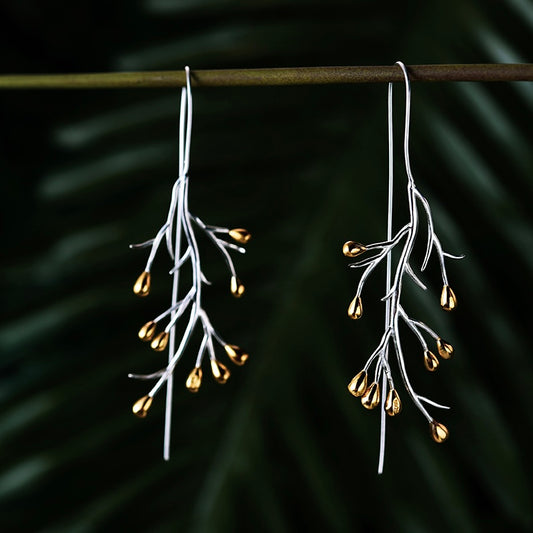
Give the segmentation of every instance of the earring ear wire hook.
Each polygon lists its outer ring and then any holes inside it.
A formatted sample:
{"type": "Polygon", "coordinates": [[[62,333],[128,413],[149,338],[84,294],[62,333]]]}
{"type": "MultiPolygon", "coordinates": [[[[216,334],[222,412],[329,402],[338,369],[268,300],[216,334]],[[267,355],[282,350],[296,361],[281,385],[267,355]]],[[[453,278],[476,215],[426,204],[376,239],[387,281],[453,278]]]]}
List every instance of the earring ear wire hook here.
{"type": "MultiPolygon", "coordinates": [[[[394,175],[393,124],[393,83],[389,82],[387,90],[387,105],[388,159],[388,190],[387,213],[387,241],[392,240],[393,218],[394,175]]],[[[387,415],[385,407],[385,402],[382,401],[380,417],[380,448],[378,464],[378,473],[383,473],[385,452],[387,415]]],[[[387,252],[386,269],[386,275],[385,294],[388,295],[391,290],[392,262],[392,251],[387,252]]],[[[387,298],[385,302],[385,328],[387,328],[390,320],[391,306],[391,299],[387,298]]],[[[383,397],[387,396],[388,377],[383,372],[382,383],[383,397]]],[[[384,353],[384,359],[388,360],[388,343],[384,353]]]]}

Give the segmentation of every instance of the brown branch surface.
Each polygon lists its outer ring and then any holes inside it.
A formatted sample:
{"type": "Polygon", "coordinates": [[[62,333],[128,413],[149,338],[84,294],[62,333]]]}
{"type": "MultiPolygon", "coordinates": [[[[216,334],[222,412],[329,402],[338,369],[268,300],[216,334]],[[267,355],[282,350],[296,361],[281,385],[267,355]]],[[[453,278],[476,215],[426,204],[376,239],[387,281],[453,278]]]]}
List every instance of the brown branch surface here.
{"type": "MultiPolygon", "coordinates": [[[[299,67],[294,68],[208,70],[191,71],[192,85],[200,87],[263,86],[337,84],[403,82],[401,68],[394,66],[385,66],[299,67]]],[[[133,88],[168,88],[185,86],[185,71],[147,71],[142,72],[87,73],[73,74],[21,74],[0,76],[0,89],[110,89],[133,88]]],[[[442,65],[413,65],[407,67],[412,81],[428,81],[433,82],[454,81],[498,82],[507,81],[533,81],[533,64],[444,64],[442,65]]]]}

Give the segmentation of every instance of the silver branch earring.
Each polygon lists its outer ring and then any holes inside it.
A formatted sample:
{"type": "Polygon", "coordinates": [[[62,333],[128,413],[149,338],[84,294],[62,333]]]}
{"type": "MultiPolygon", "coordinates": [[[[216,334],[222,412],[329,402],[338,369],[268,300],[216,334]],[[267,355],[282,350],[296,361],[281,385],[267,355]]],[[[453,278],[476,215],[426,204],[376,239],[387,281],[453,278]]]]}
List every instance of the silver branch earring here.
{"type": "Polygon", "coordinates": [[[149,294],[151,286],[151,267],[162,241],[166,240],[167,251],[174,264],[169,273],[172,277],[172,295],[170,308],[142,326],[138,333],[140,340],[150,342],[151,348],[157,352],[164,352],[168,347],[168,359],[166,367],[150,375],[129,374],[130,378],[145,380],[158,380],[148,393],[133,404],[133,413],[142,419],[146,416],[155,396],[165,384],[167,389],[165,419],[164,458],[169,459],[173,382],[173,375],[175,368],[185,351],[195,329],[200,325],[203,331],[203,337],[198,350],[196,362],[185,383],[187,390],[197,393],[202,383],[202,364],[206,351],[209,356],[212,375],[217,382],[223,384],[228,380],[231,371],[215,356],[215,344],[219,344],[233,363],[243,365],[249,357],[247,352],[235,345],[227,343],[213,327],[202,305],[202,289],[204,284],[209,284],[202,271],[200,255],[195,232],[202,231],[221,253],[230,271],[230,288],[232,295],[238,298],[244,294],[244,286],[237,276],[230,251],[245,252],[243,247],[224,239],[220,236],[228,236],[239,244],[246,244],[252,237],[247,230],[240,228],[231,229],[222,227],[207,225],[198,217],[190,213],[188,200],[190,147],[192,126],[192,97],[189,67],[185,67],[186,77],[186,87],[182,88],[181,96],[179,132],[179,175],[173,186],[169,210],[165,222],[153,239],[140,244],[130,245],[131,248],[151,248],[145,269],[134,284],[133,290],[136,295],[143,297],[149,294]],[[190,264],[192,272],[192,287],[182,295],[179,285],[179,273],[186,263],[190,264]],[[188,310],[189,316],[182,338],[177,340],[175,325],[188,310]],[[158,324],[166,322],[164,329],[157,334],[158,324]],[[185,249],[182,253],[182,243],[185,249]]]}
{"type": "Polygon", "coordinates": [[[424,271],[434,250],[439,262],[443,286],[439,303],[446,312],[455,309],[457,305],[456,297],[448,282],[445,259],[459,259],[463,257],[444,252],[435,231],[429,202],[421,193],[415,183],[410,164],[409,149],[409,136],[411,93],[409,77],[405,65],[399,61],[395,63],[402,69],[405,82],[405,97],[404,158],[407,177],[407,190],[409,214],[409,221],[393,235],[392,227],[393,195],[393,157],[392,82],[388,86],[388,144],[389,172],[387,237],[385,241],[364,245],[350,240],[343,245],[343,255],[353,258],[367,252],[376,252],[370,257],[364,258],[350,264],[350,268],[364,268],[355,296],[348,308],[348,316],[355,320],[363,315],[362,293],[365,282],[376,267],[386,258],[386,290],[384,298],[385,304],[385,329],[380,342],[367,361],[364,367],[349,383],[348,390],[355,396],[360,398],[363,406],[371,410],[381,404],[380,450],[378,472],[382,474],[384,462],[386,425],[387,416],[394,416],[400,413],[402,404],[395,386],[389,358],[389,351],[394,351],[399,373],[409,397],[429,423],[430,433],[434,441],[441,443],[448,439],[449,431],[445,425],[436,421],[424,405],[445,409],[449,408],[416,393],[408,376],[399,331],[400,319],[411,330],[421,345],[424,365],[428,371],[434,372],[440,363],[438,357],[429,349],[426,338],[431,337],[436,344],[438,354],[444,359],[451,359],[454,348],[424,323],[410,317],[400,302],[403,280],[407,274],[422,290],[428,289],[417,275],[410,262],[419,226],[419,203],[423,209],[427,223],[428,236],[425,255],[420,270],[424,271]],[[403,245],[393,276],[392,271],[392,249],[403,245]],[[374,376],[368,379],[373,364],[374,376]]]}

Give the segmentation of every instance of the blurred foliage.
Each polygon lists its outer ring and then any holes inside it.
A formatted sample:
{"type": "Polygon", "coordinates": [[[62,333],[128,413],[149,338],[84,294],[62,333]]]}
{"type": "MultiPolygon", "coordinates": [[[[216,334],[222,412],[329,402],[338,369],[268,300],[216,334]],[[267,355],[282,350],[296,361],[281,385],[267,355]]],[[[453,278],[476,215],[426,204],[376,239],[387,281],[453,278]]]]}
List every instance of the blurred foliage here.
{"type": "MultiPolygon", "coordinates": [[[[363,321],[350,322],[345,312],[358,279],[339,250],[345,239],[373,242],[384,237],[386,212],[386,89],[385,85],[195,90],[190,206],[208,223],[249,228],[255,236],[238,267],[248,291],[240,302],[228,296],[225,267],[216,256],[209,257],[207,305],[215,326],[231,341],[249,348],[252,360],[222,388],[208,380],[195,397],[180,386],[195,360],[189,352],[177,369],[172,456],[168,464],[161,459],[163,400],[158,397],[146,421],[133,418],[130,405],[147,391],[146,384],[126,380],[128,371],[151,371],[162,367],[163,355],[152,353],[135,339],[138,326],[167,306],[170,293],[167,262],[157,262],[154,296],[142,302],[131,294],[131,285],[144,265],[145,253],[129,251],[127,245],[151,237],[164,216],[177,166],[178,90],[7,92],[0,94],[0,172],[2,231],[0,356],[0,527],[2,531],[88,532],[125,530],[158,532],[321,531],[483,532],[524,531],[533,528],[531,447],[533,366],[530,354],[532,249],[532,83],[414,85],[411,157],[418,185],[433,205],[437,229],[447,250],[466,253],[467,259],[450,265],[450,281],[461,301],[457,312],[448,316],[438,308],[439,280],[435,267],[426,274],[430,295],[407,287],[405,306],[455,345],[457,356],[429,376],[415,342],[408,351],[409,370],[419,392],[453,406],[450,412],[435,414],[451,428],[451,440],[439,447],[429,439],[426,423],[406,400],[403,414],[390,422],[385,474],[377,477],[379,415],[364,411],[345,388],[380,338],[383,326],[382,281],[378,276],[369,284],[363,321]]],[[[410,63],[524,62],[532,44],[533,6],[528,0],[385,3],[362,1],[96,0],[12,1],[2,3],[2,72],[57,72],[207,68],[410,63]]],[[[397,90],[398,189],[403,188],[399,137],[403,110],[402,91],[397,90]]],[[[397,224],[407,215],[398,195],[397,224]]]]}

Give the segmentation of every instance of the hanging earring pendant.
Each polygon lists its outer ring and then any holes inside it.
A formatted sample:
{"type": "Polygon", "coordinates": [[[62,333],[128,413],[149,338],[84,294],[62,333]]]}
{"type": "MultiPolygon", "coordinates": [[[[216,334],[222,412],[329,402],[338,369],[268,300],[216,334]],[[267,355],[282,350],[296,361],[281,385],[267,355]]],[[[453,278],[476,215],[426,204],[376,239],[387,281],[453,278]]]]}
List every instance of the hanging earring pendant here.
{"type": "Polygon", "coordinates": [[[447,409],[448,408],[418,394],[414,389],[408,376],[399,331],[400,322],[405,323],[419,341],[422,349],[422,359],[426,369],[431,372],[436,371],[440,361],[433,352],[429,350],[426,337],[434,340],[439,355],[444,359],[450,359],[453,353],[453,347],[442,339],[427,325],[410,317],[401,305],[402,283],[405,277],[410,277],[422,290],[427,289],[413,269],[410,261],[420,223],[418,210],[421,205],[427,224],[427,239],[426,252],[420,270],[424,271],[433,252],[438,256],[443,286],[440,298],[440,306],[448,312],[457,308],[457,299],[448,282],[445,259],[459,259],[463,257],[444,252],[434,229],[432,214],[429,203],[416,186],[410,165],[409,148],[409,136],[411,95],[409,78],[405,64],[398,62],[404,76],[406,100],[404,138],[404,156],[407,179],[407,189],[409,221],[393,235],[392,227],[393,160],[392,93],[392,82],[388,88],[389,187],[387,240],[366,245],[351,241],[344,243],[342,250],[346,257],[362,257],[348,266],[363,269],[355,295],[348,307],[348,315],[353,319],[359,319],[362,315],[363,304],[362,295],[365,282],[376,267],[386,258],[387,266],[385,305],[385,330],[380,342],[363,367],[347,386],[350,393],[360,398],[365,409],[374,409],[380,402],[380,397],[387,400],[381,403],[381,424],[378,472],[382,474],[384,462],[386,421],[388,416],[394,416],[400,413],[402,404],[395,386],[389,359],[389,351],[395,352],[398,369],[408,395],[429,423],[430,433],[434,441],[442,444],[448,437],[449,431],[442,423],[435,421],[424,405],[447,409]],[[392,250],[401,246],[401,252],[393,275],[392,268],[392,250]],[[369,379],[369,370],[374,365],[374,377],[369,379]]]}
{"type": "Polygon", "coordinates": [[[145,418],[154,398],[166,383],[167,389],[165,420],[164,459],[169,460],[173,383],[173,372],[186,349],[196,328],[201,327],[203,335],[198,351],[195,365],[185,383],[186,388],[193,393],[198,392],[202,383],[202,365],[206,352],[209,356],[211,372],[215,381],[222,384],[230,378],[230,370],[216,358],[215,344],[223,348],[230,360],[237,365],[243,365],[248,358],[248,353],[236,345],[227,343],[214,328],[202,304],[202,286],[210,284],[202,272],[201,260],[196,235],[197,231],[203,233],[221,253],[228,267],[230,276],[230,292],[239,299],[244,293],[244,286],[237,276],[230,252],[245,253],[244,246],[252,236],[246,229],[240,228],[233,229],[208,225],[190,212],[188,198],[189,178],[188,174],[192,125],[192,97],[189,67],[185,67],[186,85],[181,92],[179,139],[179,175],[172,189],[171,201],[166,220],[153,239],[129,248],[151,248],[144,270],[134,284],[133,293],[144,298],[151,292],[151,266],[164,239],[168,253],[175,264],[169,273],[173,279],[171,304],[168,309],[142,326],[138,333],[140,340],[150,343],[152,349],[159,352],[168,349],[168,361],[166,367],[152,374],[129,374],[129,378],[157,381],[147,395],[138,400],[133,406],[133,414],[145,418]],[[187,263],[192,271],[192,286],[183,295],[179,287],[179,273],[187,263]],[[188,312],[188,321],[181,339],[176,338],[176,323],[188,312]],[[157,333],[160,324],[166,325],[157,333]]]}

